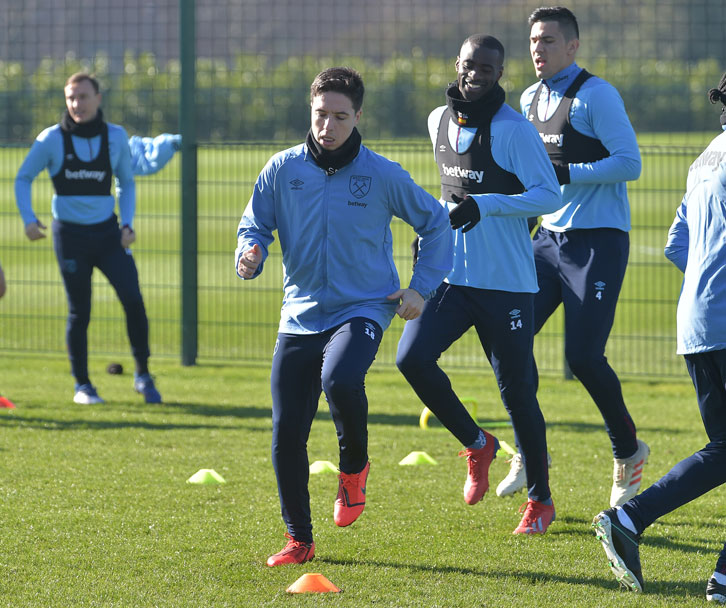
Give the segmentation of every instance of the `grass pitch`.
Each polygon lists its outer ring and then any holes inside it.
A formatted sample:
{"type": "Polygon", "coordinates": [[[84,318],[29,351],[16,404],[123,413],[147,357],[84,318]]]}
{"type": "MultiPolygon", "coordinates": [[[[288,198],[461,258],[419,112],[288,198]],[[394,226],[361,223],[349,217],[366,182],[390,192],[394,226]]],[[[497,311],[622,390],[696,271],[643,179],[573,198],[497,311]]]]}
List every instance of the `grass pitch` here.
{"type": "MultiPolygon", "coordinates": [[[[641,550],[646,589],[642,597],[619,590],[590,527],[591,518],[608,504],[613,459],[600,415],[579,383],[543,377],[539,397],[548,425],[552,489],[558,517],[544,537],[526,538],[512,536],[524,494],[502,500],[491,492],[473,508],[462,501],[465,466],[455,439],[435,423],[426,431],[417,426],[422,406],[398,372],[374,367],[368,376],[370,457],[372,463],[366,511],[350,528],[337,528],[331,520],[338,479],[333,475],[311,476],[310,487],[317,552],[313,563],[270,569],[264,561],[285,543],[269,449],[271,427],[268,361],[246,367],[213,363],[184,368],[169,360],[151,361],[165,404],[145,405],[131,387],[130,371],[116,377],[104,373],[110,358],[92,355],[89,369],[106,405],[80,406],[72,403],[72,380],[64,357],[20,355],[2,357],[1,393],[16,402],[17,410],[0,411],[2,531],[0,538],[0,607],[108,607],[387,606],[396,607],[521,606],[703,606],[705,586],[723,542],[723,487],[655,523],[645,534],[641,550]],[[321,572],[344,591],[339,594],[289,596],[284,590],[305,572],[321,572]],[[185,480],[201,468],[213,468],[228,481],[225,485],[193,486],[185,480]],[[439,462],[438,466],[404,467],[397,463],[413,450],[425,450],[439,462]]],[[[625,381],[623,391],[641,435],[653,450],[644,476],[647,485],[706,442],[692,387],[684,381],[660,383],[625,381]]],[[[486,367],[475,373],[451,375],[459,395],[477,399],[480,420],[506,420],[491,371],[486,367]]],[[[308,444],[310,460],[338,460],[335,431],[323,399],[308,444]]],[[[490,469],[493,488],[504,477],[509,466],[499,457],[490,469]]],[[[513,445],[512,428],[496,428],[496,435],[513,445]]]]}

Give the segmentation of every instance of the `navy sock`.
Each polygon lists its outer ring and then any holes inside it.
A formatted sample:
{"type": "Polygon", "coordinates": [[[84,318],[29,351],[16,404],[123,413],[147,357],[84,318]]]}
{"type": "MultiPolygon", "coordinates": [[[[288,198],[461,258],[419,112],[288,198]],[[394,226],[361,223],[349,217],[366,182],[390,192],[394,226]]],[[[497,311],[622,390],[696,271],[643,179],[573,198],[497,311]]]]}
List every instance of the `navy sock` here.
{"type": "Polygon", "coordinates": [[[475,441],[471,444],[465,447],[468,449],[480,449],[486,446],[487,441],[484,432],[480,429],[477,437],[475,441]]]}

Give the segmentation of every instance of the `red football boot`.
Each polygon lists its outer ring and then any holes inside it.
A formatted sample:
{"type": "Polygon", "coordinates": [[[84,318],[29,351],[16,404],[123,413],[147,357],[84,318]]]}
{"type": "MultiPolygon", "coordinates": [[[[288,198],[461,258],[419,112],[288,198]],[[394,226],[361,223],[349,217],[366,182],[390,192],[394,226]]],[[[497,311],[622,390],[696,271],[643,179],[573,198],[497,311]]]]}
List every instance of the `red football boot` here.
{"type": "Polygon", "coordinates": [[[351,524],[358,518],[365,508],[366,492],[366,487],[367,479],[370,467],[369,461],[360,473],[354,474],[348,474],[341,472],[339,475],[339,487],[334,506],[334,518],[335,524],[341,527],[347,526],[351,524]]]}
{"type": "Polygon", "coordinates": [[[308,543],[304,543],[296,540],[287,533],[284,535],[289,539],[287,545],[279,552],[271,556],[267,560],[267,565],[271,567],[288,564],[299,564],[304,563],[313,559],[315,551],[315,546],[314,542],[308,543]]]}

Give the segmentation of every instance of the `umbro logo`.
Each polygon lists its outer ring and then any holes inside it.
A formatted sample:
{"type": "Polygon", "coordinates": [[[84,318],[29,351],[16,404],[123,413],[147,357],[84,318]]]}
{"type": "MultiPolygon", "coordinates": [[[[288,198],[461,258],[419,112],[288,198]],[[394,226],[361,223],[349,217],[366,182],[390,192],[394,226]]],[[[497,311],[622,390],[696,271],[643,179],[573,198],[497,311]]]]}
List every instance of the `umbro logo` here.
{"type": "Polygon", "coordinates": [[[602,301],[604,292],[606,285],[606,283],[602,281],[598,281],[594,283],[595,289],[595,298],[602,301]]]}
{"type": "Polygon", "coordinates": [[[298,178],[295,178],[289,182],[292,186],[291,190],[302,190],[302,186],[304,185],[304,181],[298,178]]]}
{"type": "Polygon", "coordinates": [[[510,318],[515,319],[520,317],[521,315],[521,310],[516,308],[511,310],[508,314],[509,314],[510,318]]]}
{"type": "Polygon", "coordinates": [[[441,152],[446,152],[447,148],[444,144],[440,144],[438,149],[440,153],[441,152]]]}
{"type": "MultiPolygon", "coordinates": [[[[375,328],[372,323],[366,322],[364,324],[364,333],[369,336],[371,340],[375,340],[376,339],[376,335],[375,328]]],[[[365,488],[363,488],[363,492],[365,493],[365,488]]]]}

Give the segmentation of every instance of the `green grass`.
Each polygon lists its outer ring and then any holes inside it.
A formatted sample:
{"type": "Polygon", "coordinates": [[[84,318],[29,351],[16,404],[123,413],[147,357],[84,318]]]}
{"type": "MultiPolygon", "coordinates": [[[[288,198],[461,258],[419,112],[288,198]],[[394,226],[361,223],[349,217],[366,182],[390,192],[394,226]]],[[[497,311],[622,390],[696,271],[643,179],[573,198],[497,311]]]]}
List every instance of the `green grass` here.
{"type": "MultiPolygon", "coordinates": [[[[723,487],[663,518],[645,533],[641,551],[647,593],[641,596],[619,590],[589,526],[593,516],[608,504],[612,466],[610,447],[599,414],[579,383],[543,378],[539,396],[548,425],[552,488],[558,517],[544,538],[513,537],[524,495],[502,500],[490,493],[476,507],[465,506],[461,493],[466,470],[455,439],[436,424],[426,431],[417,426],[422,406],[398,373],[377,367],[368,375],[370,455],[372,463],[366,511],[353,526],[339,530],[331,519],[337,481],[334,475],[311,476],[310,487],[317,555],[311,564],[270,569],[263,565],[267,556],[283,547],[283,530],[269,450],[271,424],[268,359],[257,366],[236,366],[212,362],[184,369],[170,360],[152,362],[165,405],[144,405],[131,389],[131,377],[104,374],[109,357],[91,356],[91,374],[107,404],[96,406],[74,406],[68,364],[62,356],[3,355],[0,392],[17,403],[17,410],[0,412],[2,533],[0,537],[0,606],[43,607],[393,606],[397,607],[512,606],[703,606],[706,582],[724,540],[721,514],[725,496],[723,487]],[[340,594],[288,596],[284,589],[305,572],[321,572],[344,591],[340,594]],[[200,468],[213,468],[227,479],[225,486],[192,486],[184,481],[200,468]],[[403,467],[396,463],[413,450],[426,450],[439,466],[403,467]]],[[[651,484],[680,459],[701,448],[706,441],[691,385],[685,381],[660,383],[625,381],[623,390],[641,436],[653,449],[644,482],[651,484]]],[[[489,370],[481,374],[451,374],[458,394],[476,398],[481,420],[505,420],[505,413],[489,370]]],[[[310,460],[338,460],[335,431],[323,400],[308,443],[310,460]]],[[[495,485],[508,471],[501,457],[492,464],[491,479],[495,485]]],[[[496,429],[500,438],[513,445],[512,430],[496,429]]]]}

